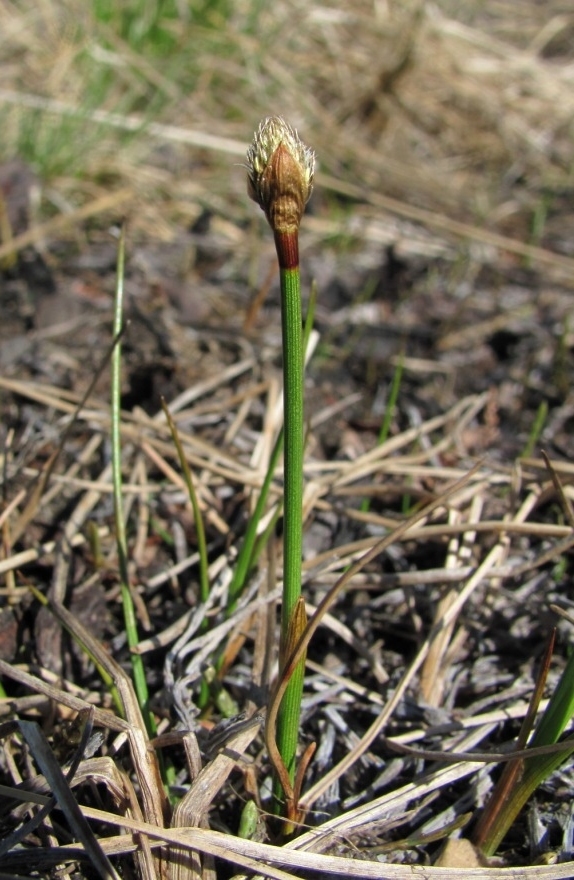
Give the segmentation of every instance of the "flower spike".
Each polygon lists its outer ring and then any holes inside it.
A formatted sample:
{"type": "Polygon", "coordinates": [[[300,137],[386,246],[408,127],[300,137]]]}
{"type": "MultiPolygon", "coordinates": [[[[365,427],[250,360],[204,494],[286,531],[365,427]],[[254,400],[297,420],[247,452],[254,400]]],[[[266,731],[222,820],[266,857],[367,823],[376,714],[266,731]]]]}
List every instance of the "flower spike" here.
{"type": "Polygon", "coordinates": [[[303,144],[295,130],[280,117],[268,117],[262,121],[247,152],[248,174],[248,194],[264,211],[274,233],[285,234],[293,233],[298,230],[305,207],[312,192],[315,162],[315,153],[303,144]]]}

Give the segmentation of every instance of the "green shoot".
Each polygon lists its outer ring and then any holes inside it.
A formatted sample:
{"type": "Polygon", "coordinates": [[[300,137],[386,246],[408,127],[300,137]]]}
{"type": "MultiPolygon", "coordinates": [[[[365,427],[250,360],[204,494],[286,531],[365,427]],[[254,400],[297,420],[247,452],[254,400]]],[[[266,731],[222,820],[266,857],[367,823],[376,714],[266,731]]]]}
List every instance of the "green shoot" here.
{"type": "MultiPolygon", "coordinates": [[[[136,647],[139,640],[134,604],[129,584],[127,542],[123,510],[122,493],[121,444],[121,345],[119,340],[112,353],[111,374],[111,432],[114,510],[117,548],[122,602],[127,639],[130,648],[136,647]]],[[[131,658],[134,686],[149,736],[156,735],[155,722],[148,705],[148,692],[142,656],[132,653],[131,658]]],[[[125,230],[122,229],[118,247],[117,276],[114,307],[113,335],[119,339],[123,329],[123,306],[125,259],[125,230]]]]}
{"type": "MultiPolygon", "coordinates": [[[[522,808],[535,790],[574,751],[574,738],[570,737],[572,747],[526,759],[518,759],[509,763],[480,819],[473,836],[473,841],[487,856],[493,855],[522,808]]],[[[529,744],[529,749],[556,744],[563,731],[574,715],[574,654],[571,654],[557,686],[529,744]]],[[[546,679],[547,669],[544,668],[537,691],[541,692],[546,679]]],[[[545,667],[550,661],[551,650],[549,650],[545,667]]],[[[535,697],[539,698],[540,694],[536,692],[535,697]]],[[[522,745],[519,739],[518,748],[522,745]]]]}
{"type": "MultiPolygon", "coordinates": [[[[177,453],[193,512],[196,529],[197,546],[199,557],[199,596],[202,603],[207,602],[210,591],[208,569],[208,559],[207,546],[203,518],[191,472],[181,442],[176,425],[164,400],[162,400],[162,408],[168,424],[177,453]]],[[[202,708],[208,704],[210,693],[209,684],[204,676],[201,683],[198,705],[202,708]]],[[[206,629],[208,624],[207,617],[202,622],[202,630],[206,629]]]]}
{"type": "MultiPolygon", "coordinates": [[[[304,355],[298,241],[299,226],[307,202],[311,193],[314,170],[314,155],[299,139],[296,133],[279,116],[262,121],[247,155],[249,193],[264,211],[274,234],[280,272],[284,393],[284,508],[283,591],[281,621],[280,663],[289,656],[291,643],[299,637],[304,618],[301,612],[302,508],[304,435],[303,390],[304,355]]],[[[279,712],[277,727],[277,744],[287,777],[292,783],[295,779],[295,762],[299,733],[299,721],[303,686],[305,659],[304,655],[292,672],[279,712]]],[[[280,798],[285,794],[285,785],[276,777],[274,788],[278,811],[280,798]]]]}
{"type": "Polygon", "coordinates": [[[200,600],[203,604],[208,600],[210,590],[209,583],[207,546],[203,518],[200,507],[192,476],[175,423],[167,406],[162,399],[162,408],[167,421],[178,456],[193,512],[195,522],[199,560],[199,574],[200,600]]]}
{"type": "Polygon", "coordinates": [[[256,504],[253,514],[250,518],[242,545],[238,555],[228,593],[228,614],[233,611],[242,592],[248,575],[253,563],[258,527],[263,515],[272,483],[274,472],[277,466],[283,447],[283,430],[281,430],[274,445],[265,477],[256,504]]]}
{"type": "Polygon", "coordinates": [[[532,455],[541,435],[545,425],[548,413],[548,404],[545,400],[540,403],[527,440],[520,457],[527,458],[532,455]]]}
{"type": "MultiPolygon", "coordinates": [[[[383,420],[381,424],[377,441],[377,445],[381,445],[387,440],[389,433],[393,416],[396,408],[402,378],[404,362],[404,352],[402,352],[397,363],[389,392],[383,420]]],[[[367,496],[363,500],[360,508],[362,512],[368,512],[370,507],[370,500],[367,496]]]]}

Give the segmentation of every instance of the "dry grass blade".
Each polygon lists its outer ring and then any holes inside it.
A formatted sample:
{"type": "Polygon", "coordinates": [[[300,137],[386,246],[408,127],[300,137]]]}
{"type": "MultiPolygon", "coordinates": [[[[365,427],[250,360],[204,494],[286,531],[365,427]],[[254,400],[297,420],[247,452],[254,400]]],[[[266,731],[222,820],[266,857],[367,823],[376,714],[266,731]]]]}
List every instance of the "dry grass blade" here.
{"type": "MultiPolygon", "coordinates": [[[[133,688],[132,682],[126,673],[68,610],[56,601],[47,603],[51,610],[88,654],[110,678],[117,689],[128,726],[127,735],[134,767],[141,793],[143,814],[147,821],[163,827],[168,810],[167,803],[156,755],[150,748],[145,726],[133,688]]],[[[146,843],[142,840],[142,848],[140,854],[140,866],[145,877],[155,877],[155,872],[146,843]]]]}
{"type": "Polygon", "coordinates": [[[104,880],[119,880],[119,876],[102,850],[75,799],[70,789],[69,784],[51,750],[45,737],[37,724],[29,722],[19,721],[19,728],[25,739],[35,760],[46,778],[55,799],[69,822],[73,832],[82,843],[94,868],[104,880]]]}
{"type": "MultiPolygon", "coordinates": [[[[95,725],[122,733],[127,733],[129,729],[128,722],[109,711],[96,708],[86,701],[29,673],[25,670],[12,665],[0,659],[0,674],[7,678],[12,679],[31,691],[42,694],[55,703],[62,704],[77,713],[88,710],[93,710],[93,719],[95,725]]],[[[5,697],[3,701],[6,713],[13,711],[12,700],[5,697]]]]}
{"type": "Polygon", "coordinates": [[[23,511],[12,528],[11,538],[13,542],[17,542],[35,515],[38,505],[44,494],[49,481],[68,436],[86,402],[90,397],[94,388],[104,369],[107,365],[114,349],[120,338],[119,334],[109,347],[85,392],[71,418],[62,432],[58,446],[50,458],[31,493],[23,511]]]}
{"type": "Polygon", "coordinates": [[[371,190],[364,190],[339,180],[319,176],[319,183],[334,191],[366,201],[393,214],[419,222],[425,226],[471,242],[481,243],[525,258],[560,271],[565,282],[572,284],[571,280],[574,275],[574,259],[491,231],[481,227],[454,220],[446,215],[424,209],[390,197],[371,190]]]}
{"type": "MultiPolygon", "coordinates": [[[[465,586],[440,622],[430,634],[405,672],[386,706],[361,739],[360,743],[317,783],[305,794],[303,806],[308,807],[326,790],[332,780],[339,778],[370,746],[384,728],[405,692],[408,685],[426,658],[429,648],[429,642],[438,631],[449,625],[470,594],[482,580],[483,576],[500,558],[502,554],[502,546],[496,545],[465,586]]],[[[464,481],[458,481],[457,487],[464,481]]]]}
{"type": "Polygon", "coordinates": [[[277,866],[281,866],[294,872],[307,871],[355,878],[359,880],[412,880],[413,876],[426,880],[504,880],[567,880],[571,875],[571,864],[539,865],[528,867],[473,869],[455,869],[381,863],[296,850],[289,846],[281,847],[239,839],[220,832],[200,828],[162,829],[91,808],[85,807],[84,812],[87,817],[114,825],[122,825],[135,832],[148,835],[167,844],[201,852],[258,873],[281,880],[298,876],[281,870],[277,866]]]}
{"type": "MultiPolygon", "coordinates": [[[[429,650],[421,671],[421,695],[429,705],[441,706],[445,687],[445,667],[447,662],[446,657],[453,635],[456,619],[452,619],[448,627],[438,629],[440,622],[451,606],[456,600],[456,588],[450,588],[437,604],[434,621],[436,636],[429,645],[429,650]]],[[[460,542],[457,536],[451,539],[446,564],[447,570],[468,560],[471,554],[470,548],[475,539],[476,533],[471,530],[460,535],[460,542]]],[[[469,514],[469,519],[475,521],[479,518],[483,503],[483,499],[478,492],[473,500],[469,514]]],[[[450,511],[449,522],[454,523],[459,517],[458,511],[450,511]]],[[[463,630],[461,639],[465,639],[463,630]]],[[[457,639],[460,643],[460,633],[457,639]]]]}
{"type": "MultiPolygon", "coordinates": [[[[224,784],[233,768],[241,761],[244,753],[257,734],[263,719],[262,715],[254,715],[241,731],[234,735],[229,730],[226,741],[221,745],[222,751],[207,764],[192,783],[188,791],[175,807],[171,824],[173,828],[188,827],[205,827],[209,810],[216,796],[224,784]]],[[[197,854],[187,848],[183,849],[175,847],[170,850],[171,880],[182,880],[196,876],[201,877],[201,865],[198,861],[197,854]]]]}
{"type": "MultiPolygon", "coordinates": [[[[508,763],[518,759],[547,755],[554,755],[561,752],[567,752],[572,750],[572,744],[567,741],[551,745],[529,748],[515,748],[515,743],[508,744],[511,751],[507,753],[499,752],[438,752],[434,750],[428,750],[413,748],[386,738],[385,742],[391,750],[414,757],[442,763],[456,763],[464,761],[482,763],[508,763]]],[[[528,714],[529,710],[525,714],[525,718],[528,714]]]]}
{"type": "MultiPolygon", "coordinates": [[[[93,111],[92,120],[96,123],[101,123],[130,131],[139,131],[145,126],[149,133],[162,139],[185,143],[205,149],[220,151],[227,154],[244,157],[245,147],[244,143],[226,138],[213,136],[205,132],[186,130],[174,125],[169,126],[151,123],[146,126],[145,120],[141,117],[127,117],[121,114],[115,114],[102,111],[93,111]]],[[[63,116],[85,116],[84,108],[58,101],[46,99],[36,95],[32,95],[1,89],[0,94],[0,101],[43,110],[63,116]]]]}
{"type": "MultiPolygon", "coordinates": [[[[492,832],[493,826],[501,822],[501,814],[510,799],[524,769],[524,759],[527,755],[515,755],[505,767],[487,804],[481,813],[472,835],[473,842],[480,850],[484,845],[485,841],[492,832]]],[[[516,745],[518,751],[526,751],[525,746],[532,731],[535,719],[547,680],[555,644],[556,631],[552,631],[545,651],[535,688],[532,693],[528,711],[523,720],[516,745]]]]}
{"type": "MultiPolygon", "coordinates": [[[[39,547],[21,551],[10,555],[5,559],[0,560],[0,574],[22,568],[29,563],[53,554],[58,545],[56,541],[48,541],[39,547]]],[[[87,539],[83,534],[75,534],[70,542],[70,548],[78,547],[86,543],[87,539]]],[[[106,537],[109,533],[108,527],[103,527],[97,531],[100,537],[106,537]]]]}
{"type": "Polygon", "coordinates": [[[547,454],[543,451],[542,456],[544,462],[551,476],[552,482],[560,500],[563,511],[571,527],[574,531],[574,511],[571,500],[567,497],[564,486],[554,465],[549,458],[547,454]]]}
{"type": "MultiPolygon", "coordinates": [[[[47,796],[53,790],[47,783],[42,791],[37,784],[39,777],[34,777],[33,781],[34,791],[24,791],[17,788],[3,787],[5,796],[29,803],[42,804],[42,809],[5,837],[0,844],[0,859],[16,848],[46,819],[56,802],[54,796],[47,796]]],[[[70,762],[64,779],[60,779],[61,773],[54,771],[57,778],[58,788],[61,796],[69,800],[66,784],[71,781],[86,749],[92,728],[94,710],[86,708],[79,713],[78,718],[82,727],[81,737],[75,754],[70,762]]],[[[0,737],[4,738],[17,731],[22,732],[21,722],[11,721],[0,725],[0,737]]],[[[47,747],[40,734],[39,751],[45,763],[53,762],[53,756],[47,747]]],[[[37,736],[33,726],[28,722],[27,730],[36,744],[37,736]]],[[[96,852],[96,864],[101,864],[101,852],[96,852]]],[[[93,849],[93,840],[88,839],[88,849],[93,849]]],[[[79,839],[87,839],[83,828],[79,839]]],[[[75,810],[73,804],[70,809],[75,816],[75,810]]]]}
{"type": "Polygon", "coordinates": [[[42,224],[32,228],[28,231],[14,237],[9,241],[0,245],[0,260],[38,242],[42,241],[48,237],[54,237],[62,231],[87,219],[111,211],[116,211],[120,206],[125,207],[133,198],[133,191],[129,189],[124,189],[116,192],[102,196],[90,202],[75,211],[62,215],[42,224]]]}
{"type": "MultiPolygon", "coordinates": [[[[282,674],[273,694],[268,711],[265,734],[267,747],[274,766],[279,767],[282,763],[275,740],[275,731],[277,714],[291,671],[305,654],[310,641],[322,619],[342,591],[351,582],[354,575],[360,572],[365,565],[394,543],[415,524],[438,508],[444,506],[445,502],[465,485],[479,469],[475,468],[440,495],[438,499],[428,505],[420,512],[410,517],[389,534],[379,541],[344,574],[331,588],[309,621],[297,646],[285,662],[282,674]]],[[[373,729],[364,737],[360,747],[354,750],[354,754],[346,757],[316,786],[312,793],[307,792],[303,799],[302,807],[307,808],[312,805],[313,799],[335,779],[357,760],[368,747],[378,732],[380,722],[376,722],[373,729]]]]}
{"type": "MultiPolygon", "coordinates": [[[[9,722],[1,725],[1,737],[8,736],[15,731],[23,733],[33,757],[44,775],[32,777],[16,787],[2,786],[6,804],[19,801],[23,804],[41,804],[42,808],[4,838],[0,846],[0,858],[13,864],[24,851],[25,842],[38,826],[44,823],[55,806],[59,805],[68,819],[72,831],[79,840],[84,842],[85,853],[101,877],[118,877],[104,854],[102,843],[95,838],[70,790],[71,786],[78,786],[86,780],[103,783],[119,808],[125,811],[126,803],[130,804],[132,816],[137,819],[142,818],[135,792],[127,775],[117,767],[111,758],[83,758],[92,731],[91,722],[96,713],[93,706],[80,710],[79,716],[84,722],[80,741],[72,758],[65,766],[66,772],[65,778],[56,758],[36,723],[26,722],[9,722]]],[[[58,851],[64,859],[73,857],[71,852],[63,853],[60,847],[51,846],[36,854],[36,860],[45,866],[58,861],[58,851]]],[[[23,815],[21,808],[14,812],[14,817],[23,815]]]]}

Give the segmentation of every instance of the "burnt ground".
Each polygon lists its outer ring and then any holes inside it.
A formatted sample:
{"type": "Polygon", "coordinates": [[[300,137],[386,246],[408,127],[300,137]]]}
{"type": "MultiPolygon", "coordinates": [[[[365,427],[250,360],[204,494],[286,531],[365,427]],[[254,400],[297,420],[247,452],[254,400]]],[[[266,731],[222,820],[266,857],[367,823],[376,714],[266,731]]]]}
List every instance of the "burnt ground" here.
{"type": "MultiPolygon", "coordinates": [[[[310,495],[305,534],[305,578],[308,601],[315,606],[355,552],[438,494],[449,482],[479,461],[479,477],[419,533],[395,544],[370,564],[338,600],[334,613],[344,628],[322,627],[311,643],[301,739],[320,746],[305,783],[307,791],[340,761],[372,724],[431,632],[440,604],[500,547],[457,617],[436,666],[416,671],[383,734],[426,748],[452,748],[467,719],[500,711],[478,740],[483,750],[511,740],[519,730],[512,712],[527,699],[555,617],[548,606],[571,607],[571,556],[558,545],[569,536],[572,445],[572,282],[536,261],[434,237],[413,224],[401,223],[397,236],[371,234],[324,244],[303,232],[304,292],[316,281],[318,342],[306,375],[309,428],[306,479],[310,495]],[[364,471],[358,467],[375,447],[394,374],[402,362],[402,379],[388,435],[397,443],[364,471]],[[561,498],[540,456],[544,449],[564,485],[561,498]],[[484,521],[484,529],[454,528],[464,522],[484,521]],[[502,523],[527,523],[503,533],[502,523]]],[[[166,402],[184,398],[178,425],[189,440],[190,463],[199,481],[210,561],[231,561],[243,538],[252,499],[256,444],[274,427],[270,413],[281,375],[279,293],[272,247],[262,231],[253,261],[253,230],[228,227],[207,211],[170,243],[127,238],[122,391],[130,573],[142,640],[156,637],[198,605],[198,570],[191,559],[196,546],[196,525],[183,488],[165,465],[180,470],[174,448],[151,420],[166,402]]],[[[70,683],[93,702],[111,705],[93,665],[28,590],[28,584],[61,601],[125,668],[129,667],[121,614],[109,471],[109,359],[117,253],[117,225],[93,221],[70,236],[22,250],[14,262],[4,264],[0,281],[2,395],[3,503],[21,514],[31,502],[29,522],[13,514],[5,523],[5,556],[24,560],[7,566],[0,634],[0,656],[6,663],[70,683]],[[50,479],[35,499],[38,477],[59,448],[50,479]],[[74,520],[84,541],[68,551],[64,535],[74,520]],[[95,378],[89,399],[71,425],[69,414],[95,378]],[[97,497],[80,516],[77,508],[93,487],[97,497]]],[[[433,828],[482,805],[497,772],[488,768],[462,778],[394,814],[342,832],[329,851],[419,862],[434,854],[437,844],[380,854],[386,844],[433,828]]],[[[398,757],[380,736],[345,774],[317,797],[306,822],[319,825],[421,778],[434,766],[420,757],[398,757]]],[[[567,766],[543,785],[531,806],[529,831],[523,817],[505,841],[503,851],[512,862],[529,862],[548,850],[569,856],[571,770],[567,766]]],[[[248,632],[228,647],[227,670],[220,681],[240,709],[265,705],[271,666],[256,682],[253,671],[253,635],[248,632]]],[[[166,672],[172,638],[144,655],[152,707],[165,731],[178,725],[166,672]]],[[[23,686],[5,677],[4,713],[39,718],[56,750],[66,716],[42,698],[26,709],[23,686]]],[[[237,831],[239,804],[253,787],[238,779],[213,802],[211,827],[237,831]]],[[[266,810],[267,753],[259,739],[253,749],[257,796],[266,810]]],[[[549,691],[563,666],[572,634],[562,622],[549,691]]],[[[197,694],[197,671],[183,653],[170,667],[197,694]]],[[[548,227],[548,249],[568,250],[552,233],[570,219],[566,199],[548,227]]],[[[179,793],[187,784],[182,754],[173,754],[179,793]]],[[[197,729],[221,719],[221,705],[216,701],[197,729]]],[[[280,519],[271,544],[280,571],[280,519]]],[[[209,616],[211,626],[224,620],[217,597],[209,616]]],[[[270,561],[264,552],[257,568],[268,579],[270,561]]]]}

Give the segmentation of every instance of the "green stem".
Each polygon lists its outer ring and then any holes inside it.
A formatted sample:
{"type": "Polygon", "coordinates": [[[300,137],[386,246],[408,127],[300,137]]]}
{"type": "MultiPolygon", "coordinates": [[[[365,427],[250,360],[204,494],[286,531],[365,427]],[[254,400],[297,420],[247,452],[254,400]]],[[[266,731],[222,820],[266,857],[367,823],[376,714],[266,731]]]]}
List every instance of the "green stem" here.
{"type": "MultiPolygon", "coordinates": [[[[283,591],[281,621],[281,645],[280,656],[284,659],[288,652],[289,624],[301,593],[303,470],[304,426],[303,415],[303,369],[304,365],[300,278],[298,263],[294,268],[284,268],[278,243],[281,283],[283,363],[284,389],[284,530],[283,591]]],[[[277,729],[277,744],[284,763],[292,781],[295,773],[295,759],[299,733],[299,722],[305,664],[303,658],[291,678],[280,708],[277,729]]]]}
{"type": "MultiPolygon", "coordinates": [[[[305,626],[305,611],[301,591],[302,524],[304,426],[303,421],[303,376],[304,370],[298,242],[299,225],[313,188],[315,154],[301,142],[297,134],[281,117],[268,117],[261,122],[247,155],[248,193],[262,208],[274,234],[280,272],[281,293],[284,390],[284,506],[283,600],[281,617],[280,666],[285,663],[305,626]]],[[[280,675],[290,676],[278,714],[273,716],[273,724],[268,726],[268,746],[276,774],[274,783],[275,809],[278,814],[280,799],[284,795],[287,818],[298,815],[296,802],[301,783],[295,772],[295,765],[303,684],[305,659],[303,653],[294,671],[280,669],[279,690],[286,686],[280,675]]],[[[304,774],[305,760],[300,769],[304,774]]]]}
{"type": "MultiPolygon", "coordinates": [[[[113,351],[111,366],[111,426],[113,489],[117,548],[124,622],[129,648],[134,647],[139,642],[134,604],[129,585],[127,542],[123,510],[121,452],[121,345],[119,341],[123,327],[123,308],[125,249],[124,231],[122,230],[118,251],[117,277],[114,307],[113,335],[118,341],[113,351]]],[[[140,707],[142,711],[148,734],[155,735],[156,730],[154,720],[148,706],[148,692],[143,661],[140,655],[133,653],[131,659],[134,685],[140,707]]]]}
{"type": "MultiPolygon", "coordinates": [[[[258,538],[258,528],[263,516],[279,459],[283,451],[284,439],[284,431],[282,427],[277,438],[270,457],[267,470],[254,511],[247,526],[243,543],[239,553],[233,575],[228,592],[229,599],[226,613],[231,615],[244,588],[250,569],[254,567],[258,555],[267,542],[268,535],[276,524],[273,519],[264,533],[258,538]]],[[[306,354],[313,325],[317,295],[317,288],[315,282],[311,288],[303,333],[303,349],[306,354]]]]}

